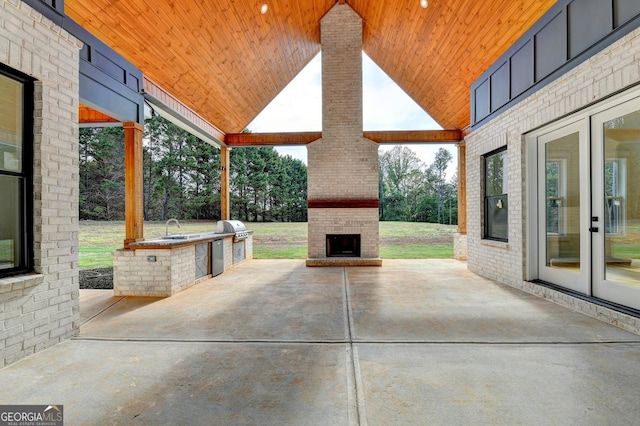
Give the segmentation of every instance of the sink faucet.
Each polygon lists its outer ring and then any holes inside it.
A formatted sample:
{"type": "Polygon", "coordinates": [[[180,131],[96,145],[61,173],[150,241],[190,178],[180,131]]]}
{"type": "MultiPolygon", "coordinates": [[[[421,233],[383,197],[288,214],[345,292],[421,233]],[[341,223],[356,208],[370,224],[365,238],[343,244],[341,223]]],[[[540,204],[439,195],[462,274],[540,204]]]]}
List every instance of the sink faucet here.
{"type": "Polygon", "coordinates": [[[176,218],[170,218],[170,219],[166,221],[166,236],[170,235],[169,234],[168,231],[168,227],[170,223],[175,222],[176,226],[177,225],[179,229],[181,226],[179,222],[176,218]]]}

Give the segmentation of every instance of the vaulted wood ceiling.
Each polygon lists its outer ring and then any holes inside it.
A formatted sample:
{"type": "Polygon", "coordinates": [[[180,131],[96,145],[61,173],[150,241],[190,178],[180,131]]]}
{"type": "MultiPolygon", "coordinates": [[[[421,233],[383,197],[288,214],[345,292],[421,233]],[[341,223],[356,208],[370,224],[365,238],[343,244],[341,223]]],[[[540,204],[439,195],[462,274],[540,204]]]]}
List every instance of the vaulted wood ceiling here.
{"type": "MultiPolygon", "coordinates": [[[[225,133],[237,133],[247,126],[320,50],[320,19],[337,1],[330,0],[65,0],[65,11],[69,16],[136,66],[146,75],[225,133]],[[265,15],[259,11],[263,2],[269,6],[265,15]]],[[[477,78],[554,4],[556,0],[430,0],[428,8],[422,10],[418,0],[345,0],[364,20],[363,49],[390,77],[444,128],[462,129],[470,125],[469,87],[477,78]]]]}

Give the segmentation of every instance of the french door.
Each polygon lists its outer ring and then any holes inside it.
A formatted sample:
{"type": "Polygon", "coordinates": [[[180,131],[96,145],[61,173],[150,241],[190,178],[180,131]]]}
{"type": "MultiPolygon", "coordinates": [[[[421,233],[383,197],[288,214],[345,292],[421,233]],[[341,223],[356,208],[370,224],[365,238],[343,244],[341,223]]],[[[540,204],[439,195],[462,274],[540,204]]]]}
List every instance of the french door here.
{"type": "Polygon", "coordinates": [[[592,287],[593,295],[597,297],[635,308],[640,309],[640,99],[636,99],[606,110],[593,116],[591,133],[593,141],[592,156],[593,189],[592,206],[593,215],[598,218],[597,231],[592,233],[593,266],[592,287]]]}
{"type": "Polygon", "coordinates": [[[581,293],[635,308],[640,310],[640,97],[605,109],[599,110],[541,133],[535,138],[536,182],[537,251],[532,257],[537,265],[538,278],[581,293]]]}
{"type": "Polygon", "coordinates": [[[539,254],[539,278],[585,294],[589,294],[590,247],[589,236],[585,231],[589,227],[590,209],[589,178],[585,179],[589,169],[588,125],[583,119],[538,137],[538,215],[540,224],[538,228],[539,254]]]}

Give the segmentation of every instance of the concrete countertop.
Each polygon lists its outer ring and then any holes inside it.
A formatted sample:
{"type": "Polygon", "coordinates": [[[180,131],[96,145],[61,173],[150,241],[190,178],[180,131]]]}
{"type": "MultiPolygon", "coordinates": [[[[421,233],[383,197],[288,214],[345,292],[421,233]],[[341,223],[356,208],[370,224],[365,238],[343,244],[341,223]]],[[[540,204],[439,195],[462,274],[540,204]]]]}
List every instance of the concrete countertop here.
{"type": "MultiPolygon", "coordinates": [[[[155,249],[162,248],[169,249],[174,247],[190,245],[210,241],[222,239],[226,237],[233,237],[235,233],[226,233],[204,232],[205,233],[187,234],[177,234],[173,236],[176,238],[157,238],[131,243],[129,247],[134,250],[151,248],[155,249]],[[177,238],[176,235],[184,235],[186,238],[177,238]]],[[[253,231],[247,231],[251,233],[253,231]]]]}

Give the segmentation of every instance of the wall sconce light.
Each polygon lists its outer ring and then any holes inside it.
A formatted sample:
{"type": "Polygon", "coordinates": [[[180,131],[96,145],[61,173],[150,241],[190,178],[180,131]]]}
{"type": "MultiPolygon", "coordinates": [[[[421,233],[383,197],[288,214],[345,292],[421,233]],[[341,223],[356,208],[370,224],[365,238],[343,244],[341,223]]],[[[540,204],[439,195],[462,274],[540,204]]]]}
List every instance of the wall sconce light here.
{"type": "Polygon", "coordinates": [[[420,0],[420,6],[425,9],[428,7],[428,0],[420,0]]]}
{"type": "Polygon", "coordinates": [[[268,5],[265,3],[264,5],[263,3],[260,9],[261,14],[263,14],[263,15],[267,13],[268,9],[268,5]]]}

